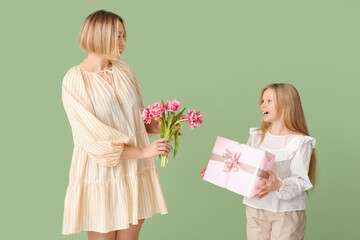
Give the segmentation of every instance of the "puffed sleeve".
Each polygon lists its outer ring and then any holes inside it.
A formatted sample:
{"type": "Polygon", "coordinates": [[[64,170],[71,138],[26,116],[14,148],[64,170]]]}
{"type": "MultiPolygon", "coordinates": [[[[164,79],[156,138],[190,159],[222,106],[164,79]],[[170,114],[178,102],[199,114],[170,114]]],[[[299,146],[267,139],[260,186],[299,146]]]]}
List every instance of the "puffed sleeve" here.
{"type": "Polygon", "coordinates": [[[295,197],[299,195],[305,191],[311,189],[312,185],[310,180],[308,176],[309,166],[312,152],[315,145],[315,139],[308,136],[304,136],[302,141],[295,153],[293,158],[291,162],[290,169],[291,173],[290,176],[283,179],[278,178],[283,184],[282,186],[276,194],[280,199],[287,200],[295,197]]]}
{"type": "Polygon", "coordinates": [[[78,144],[87,152],[89,156],[99,164],[108,167],[116,166],[120,162],[120,157],[124,149],[124,145],[129,143],[129,137],[123,133],[112,127],[105,124],[94,115],[94,110],[86,89],[81,73],[75,69],[70,69],[63,78],[62,87],[62,99],[65,110],[71,126],[74,142],[74,144],[78,144]]]}

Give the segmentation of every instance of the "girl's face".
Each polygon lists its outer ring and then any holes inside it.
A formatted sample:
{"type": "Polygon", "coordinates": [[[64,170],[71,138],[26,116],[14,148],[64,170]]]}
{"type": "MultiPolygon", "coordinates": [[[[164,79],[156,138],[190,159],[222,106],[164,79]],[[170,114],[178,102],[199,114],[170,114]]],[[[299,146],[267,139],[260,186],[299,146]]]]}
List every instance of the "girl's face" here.
{"type": "Polygon", "coordinates": [[[279,121],[280,119],[280,115],[277,110],[275,104],[275,95],[273,89],[269,88],[264,91],[262,99],[262,103],[260,106],[261,110],[263,114],[263,120],[270,123],[272,122],[279,121]]]}

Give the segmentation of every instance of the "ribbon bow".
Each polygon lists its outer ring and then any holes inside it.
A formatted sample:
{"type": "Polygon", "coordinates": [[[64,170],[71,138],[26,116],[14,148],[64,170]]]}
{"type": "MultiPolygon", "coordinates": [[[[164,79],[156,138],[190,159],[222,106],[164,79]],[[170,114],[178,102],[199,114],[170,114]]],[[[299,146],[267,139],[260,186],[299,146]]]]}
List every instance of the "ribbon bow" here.
{"type": "Polygon", "coordinates": [[[237,154],[236,150],[234,153],[232,153],[227,149],[226,148],[226,153],[224,153],[223,152],[222,157],[225,163],[225,167],[224,170],[225,172],[229,172],[233,167],[235,172],[236,172],[239,170],[240,166],[240,164],[238,160],[240,157],[241,153],[239,151],[237,154]]]}

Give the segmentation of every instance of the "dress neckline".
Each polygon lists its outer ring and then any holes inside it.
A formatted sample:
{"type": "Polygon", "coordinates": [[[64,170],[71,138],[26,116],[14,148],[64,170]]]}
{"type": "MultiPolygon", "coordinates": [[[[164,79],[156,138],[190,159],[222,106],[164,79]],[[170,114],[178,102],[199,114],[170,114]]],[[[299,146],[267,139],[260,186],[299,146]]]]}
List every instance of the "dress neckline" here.
{"type": "Polygon", "coordinates": [[[82,67],[79,65],[76,66],[78,67],[83,70],[83,71],[87,73],[94,74],[108,71],[112,71],[113,67],[114,67],[114,63],[110,61],[112,65],[110,68],[106,69],[100,71],[92,72],[86,70],[82,67]]]}
{"type": "Polygon", "coordinates": [[[292,135],[290,132],[290,134],[282,135],[275,135],[271,134],[268,130],[267,133],[267,134],[273,137],[286,137],[292,135]]]}

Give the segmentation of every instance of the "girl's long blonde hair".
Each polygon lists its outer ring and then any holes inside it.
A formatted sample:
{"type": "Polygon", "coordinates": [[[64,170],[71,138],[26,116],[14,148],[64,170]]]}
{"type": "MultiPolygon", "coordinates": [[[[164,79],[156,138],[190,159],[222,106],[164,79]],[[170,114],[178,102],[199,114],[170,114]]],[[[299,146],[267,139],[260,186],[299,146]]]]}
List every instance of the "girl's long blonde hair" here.
{"type": "MultiPolygon", "coordinates": [[[[290,84],[284,83],[276,83],[268,85],[261,91],[260,98],[260,105],[262,104],[264,92],[269,88],[273,90],[275,95],[275,106],[279,114],[283,115],[283,118],[286,128],[295,133],[304,135],[309,136],[309,132],[307,126],[299,94],[295,87],[290,84]]],[[[313,149],[310,162],[308,175],[311,182],[313,186],[315,186],[316,170],[316,156],[315,149],[313,149]]],[[[262,134],[260,144],[264,138],[267,131],[269,131],[271,124],[262,120],[260,129],[262,134]]]]}

